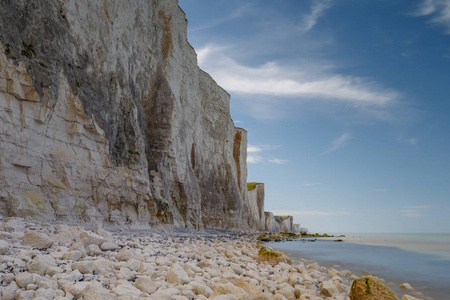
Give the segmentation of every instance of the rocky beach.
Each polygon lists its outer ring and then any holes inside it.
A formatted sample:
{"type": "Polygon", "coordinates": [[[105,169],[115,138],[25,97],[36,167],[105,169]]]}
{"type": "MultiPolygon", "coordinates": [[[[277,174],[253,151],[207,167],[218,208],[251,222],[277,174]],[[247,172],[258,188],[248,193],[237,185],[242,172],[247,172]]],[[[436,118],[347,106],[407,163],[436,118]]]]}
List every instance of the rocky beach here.
{"type": "MultiPolygon", "coordinates": [[[[193,300],[199,299],[354,300],[397,299],[396,295],[383,284],[383,280],[369,276],[360,278],[350,271],[324,267],[315,262],[289,256],[264,244],[258,237],[261,233],[296,235],[303,231],[290,211],[268,211],[265,205],[265,183],[247,181],[248,142],[246,130],[235,125],[230,113],[230,94],[197,65],[205,51],[197,53],[189,42],[186,14],[176,0],[64,0],[11,0],[0,2],[0,300],[155,299],[193,300]]],[[[286,161],[274,158],[266,160],[279,164],[286,161]]],[[[417,299],[404,295],[401,300],[417,299]]]]}
{"type": "MultiPolygon", "coordinates": [[[[143,231],[119,231],[111,233],[99,227],[88,230],[78,226],[58,225],[25,221],[20,218],[9,218],[3,220],[0,226],[0,265],[1,299],[39,299],[123,299],[279,299],[349,299],[350,286],[357,277],[349,271],[321,267],[317,263],[300,259],[294,262],[286,255],[256,242],[256,234],[220,229],[206,229],[202,231],[180,229],[167,233],[143,231]]],[[[416,298],[404,296],[403,300],[416,298]]]]}

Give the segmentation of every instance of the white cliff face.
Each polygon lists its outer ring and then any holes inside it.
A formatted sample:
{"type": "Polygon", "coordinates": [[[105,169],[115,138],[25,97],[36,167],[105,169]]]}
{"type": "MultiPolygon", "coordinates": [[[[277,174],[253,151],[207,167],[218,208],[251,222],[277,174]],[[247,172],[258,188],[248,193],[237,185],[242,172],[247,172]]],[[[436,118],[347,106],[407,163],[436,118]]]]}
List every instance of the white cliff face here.
{"type": "Polygon", "coordinates": [[[25,67],[20,61],[16,66],[5,55],[4,48],[0,45],[0,147],[2,151],[0,157],[0,195],[2,199],[2,212],[9,215],[26,216],[48,220],[66,219],[74,222],[80,219],[90,221],[127,221],[127,219],[148,223],[152,217],[149,210],[148,201],[142,196],[149,195],[149,181],[144,169],[131,169],[126,166],[114,166],[110,159],[108,142],[100,125],[91,117],[84,113],[82,103],[73,93],[63,72],[59,73],[57,84],[58,94],[53,106],[44,105],[46,94],[41,98],[36,92],[25,67]],[[115,203],[111,199],[126,199],[115,203]],[[139,214],[135,211],[134,206],[138,206],[139,214]]]}
{"type": "Polygon", "coordinates": [[[258,183],[254,185],[254,188],[248,191],[248,195],[250,207],[251,217],[250,219],[253,220],[252,228],[259,230],[264,231],[266,226],[265,221],[266,217],[264,213],[264,196],[265,198],[264,189],[264,183],[258,183]]]}
{"type": "Polygon", "coordinates": [[[291,216],[284,216],[283,215],[282,220],[280,223],[280,231],[283,232],[295,232],[293,221],[293,217],[291,216]]]}
{"type": "Polygon", "coordinates": [[[140,224],[200,227],[207,226],[248,229],[254,224],[252,209],[246,193],[246,131],[235,128],[229,114],[229,95],[207,74],[198,68],[195,51],[187,41],[187,21],[176,0],[110,0],[106,1],[78,0],[48,0],[24,1],[14,0],[2,4],[0,12],[0,149],[0,213],[4,215],[30,216],[43,219],[140,224]]]}
{"type": "Polygon", "coordinates": [[[276,233],[280,232],[280,224],[276,221],[274,216],[272,212],[265,212],[265,231],[272,233],[276,233]]]}

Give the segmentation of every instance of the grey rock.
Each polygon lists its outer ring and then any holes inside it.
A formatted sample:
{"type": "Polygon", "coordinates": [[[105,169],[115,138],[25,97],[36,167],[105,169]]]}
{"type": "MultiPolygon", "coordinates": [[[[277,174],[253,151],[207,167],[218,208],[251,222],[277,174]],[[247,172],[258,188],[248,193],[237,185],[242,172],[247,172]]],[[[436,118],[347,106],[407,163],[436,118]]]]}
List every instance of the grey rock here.
{"type": "Polygon", "coordinates": [[[10,244],[7,242],[3,240],[0,240],[0,255],[2,255],[6,253],[9,249],[10,248],[10,244]]]}
{"type": "Polygon", "coordinates": [[[91,256],[95,256],[100,255],[102,254],[102,250],[96,245],[92,244],[87,247],[87,255],[91,256]]]}
{"type": "Polygon", "coordinates": [[[92,262],[90,261],[79,261],[81,262],[76,262],[72,264],[72,268],[73,270],[77,270],[81,273],[84,274],[88,274],[93,273],[93,272],[95,268],[92,262]]]}
{"type": "Polygon", "coordinates": [[[37,255],[26,267],[27,269],[30,273],[45,274],[46,271],[51,267],[56,267],[56,264],[54,260],[51,256],[47,255],[37,255]]]}
{"type": "Polygon", "coordinates": [[[119,249],[119,246],[113,242],[103,242],[105,243],[101,244],[100,249],[104,251],[109,251],[119,249]]]}
{"type": "Polygon", "coordinates": [[[37,248],[45,249],[51,247],[54,243],[47,234],[42,233],[35,231],[30,231],[25,233],[23,237],[22,242],[24,246],[29,246],[37,248]]]}
{"type": "Polygon", "coordinates": [[[26,288],[28,285],[33,283],[33,276],[31,273],[25,272],[23,272],[16,275],[15,280],[18,286],[22,288],[26,288]]]}

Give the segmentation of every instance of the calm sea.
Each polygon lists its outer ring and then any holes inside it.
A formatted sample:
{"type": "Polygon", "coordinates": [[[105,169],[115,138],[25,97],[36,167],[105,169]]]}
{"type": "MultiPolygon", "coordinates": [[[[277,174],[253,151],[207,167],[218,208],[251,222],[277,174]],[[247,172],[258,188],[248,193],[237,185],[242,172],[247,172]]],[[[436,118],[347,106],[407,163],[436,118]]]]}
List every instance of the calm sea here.
{"type": "Polygon", "coordinates": [[[334,267],[340,270],[351,270],[358,276],[362,276],[366,272],[385,279],[388,286],[396,292],[400,298],[404,293],[425,299],[446,300],[450,299],[450,234],[382,234],[352,233],[346,235],[343,242],[335,242],[336,238],[321,238],[312,243],[310,239],[276,243],[266,243],[271,247],[289,253],[294,260],[301,258],[313,260],[326,267],[334,267]],[[398,286],[405,282],[410,284],[416,289],[412,292],[398,289],[398,286]]]}

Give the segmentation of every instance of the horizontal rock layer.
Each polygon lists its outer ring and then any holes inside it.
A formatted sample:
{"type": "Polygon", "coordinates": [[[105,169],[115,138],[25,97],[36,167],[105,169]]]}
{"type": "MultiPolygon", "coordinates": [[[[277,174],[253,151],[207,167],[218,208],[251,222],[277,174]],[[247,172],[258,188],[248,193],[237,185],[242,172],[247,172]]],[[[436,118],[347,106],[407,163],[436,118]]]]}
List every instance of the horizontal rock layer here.
{"type": "Polygon", "coordinates": [[[248,200],[246,187],[246,131],[235,128],[229,114],[229,95],[207,74],[198,68],[195,51],[187,41],[187,21],[176,0],[107,0],[45,0],[27,1],[13,0],[0,2],[0,187],[0,214],[14,216],[29,216],[46,220],[103,222],[112,224],[157,225],[200,227],[206,226],[247,229],[259,229],[262,219],[254,220],[254,206],[248,200]]]}

